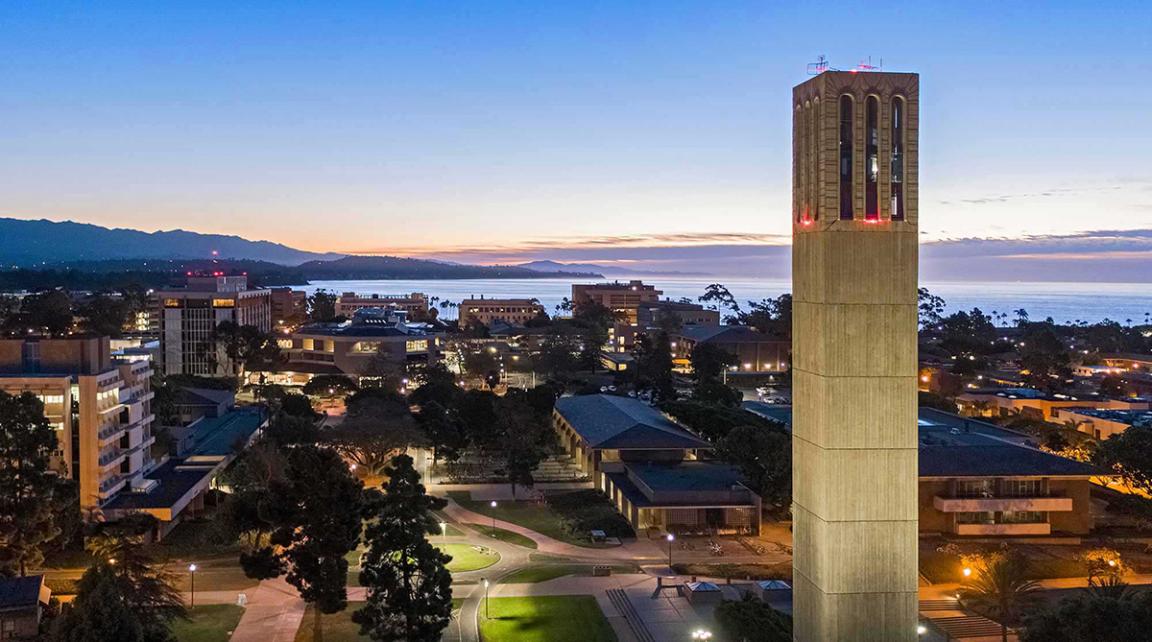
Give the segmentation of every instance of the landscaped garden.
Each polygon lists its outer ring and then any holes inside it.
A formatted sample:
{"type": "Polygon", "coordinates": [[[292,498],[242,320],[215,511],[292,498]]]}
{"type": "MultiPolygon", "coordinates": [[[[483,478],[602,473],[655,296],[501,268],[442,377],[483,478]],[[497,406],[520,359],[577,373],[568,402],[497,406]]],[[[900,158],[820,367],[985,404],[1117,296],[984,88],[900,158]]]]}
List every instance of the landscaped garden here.
{"type": "Polygon", "coordinates": [[[499,528],[495,528],[478,524],[468,524],[468,526],[484,536],[493,538],[497,540],[535,550],[539,547],[535,541],[521,534],[499,528]]]}
{"type": "Polygon", "coordinates": [[[480,547],[468,544],[453,543],[437,545],[437,547],[452,557],[452,561],[448,563],[447,568],[450,572],[465,572],[479,570],[491,566],[500,560],[500,555],[495,551],[484,547],[480,547]]]}
{"type": "MultiPolygon", "coordinates": [[[[556,564],[552,565],[537,565],[521,568],[500,579],[501,584],[524,583],[537,583],[571,575],[589,576],[593,574],[594,565],[584,564],[556,564]]],[[[641,571],[637,567],[629,565],[610,565],[612,575],[638,573],[641,571]]]]}
{"type": "Polygon", "coordinates": [[[479,615],[481,638],[486,642],[501,642],[509,640],[520,642],[616,642],[617,638],[593,596],[587,595],[574,596],[548,596],[491,598],[486,605],[481,601],[479,615]]]}
{"type": "MultiPolygon", "coordinates": [[[[352,621],[353,612],[363,607],[364,602],[349,602],[346,609],[340,612],[332,614],[320,614],[320,636],[315,635],[316,623],[316,614],[313,605],[307,606],[301,625],[296,634],[294,642],[354,642],[368,642],[371,638],[359,635],[359,625],[352,621]]],[[[463,598],[452,598],[453,618],[460,608],[463,598]]],[[[184,642],[183,638],[179,638],[179,642],[184,642]]]]}
{"type": "Polygon", "coordinates": [[[227,642],[242,617],[244,609],[240,606],[223,604],[225,605],[207,605],[199,606],[189,609],[189,620],[178,619],[173,622],[172,631],[177,642],[227,642]]]}

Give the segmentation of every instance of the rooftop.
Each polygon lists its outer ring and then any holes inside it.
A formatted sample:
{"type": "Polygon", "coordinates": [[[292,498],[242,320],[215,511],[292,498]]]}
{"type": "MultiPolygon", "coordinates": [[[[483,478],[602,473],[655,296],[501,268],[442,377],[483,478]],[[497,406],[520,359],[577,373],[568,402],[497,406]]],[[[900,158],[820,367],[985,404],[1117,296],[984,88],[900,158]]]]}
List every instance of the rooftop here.
{"type": "Polygon", "coordinates": [[[697,342],[720,341],[731,343],[758,343],[774,341],[780,341],[780,339],[760,332],[748,326],[727,325],[713,326],[685,325],[678,334],[686,338],[697,342]]]}
{"type": "Polygon", "coordinates": [[[687,461],[674,464],[638,463],[628,463],[627,470],[654,491],[674,491],[678,492],[693,491],[713,492],[730,490],[734,486],[743,484],[743,476],[737,468],[726,464],[698,461],[687,461]]]}
{"type": "Polygon", "coordinates": [[[216,463],[190,464],[185,460],[169,460],[145,475],[146,479],[158,482],[149,492],[122,492],[102,507],[106,511],[126,511],[152,509],[172,509],[216,472],[216,463]]]}
{"type": "Polygon", "coordinates": [[[244,407],[234,409],[217,418],[203,418],[196,425],[193,437],[194,444],[189,456],[227,457],[235,453],[238,445],[246,444],[265,421],[263,410],[257,407],[244,407]]]}
{"type": "Polygon", "coordinates": [[[556,403],[555,409],[592,448],[611,449],[708,449],[712,446],[706,441],[697,437],[656,409],[636,399],[606,395],[587,395],[560,398],[556,403]]]}
{"type": "Polygon", "coordinates": [[[1152,410],[1120,410],[1098,409],[1075,409],[1076,414],[1087,416],[1104,420],[1127,424],[1131,426],[1142,427],[1152,427],[1152,410]]]}
{"type": "Polygon", "coordinates": [[[44,584],[44,576],[40,575],[8,578],[0,578],[0,611],[33,607],[41,600],[41,595],[44,584]]]}

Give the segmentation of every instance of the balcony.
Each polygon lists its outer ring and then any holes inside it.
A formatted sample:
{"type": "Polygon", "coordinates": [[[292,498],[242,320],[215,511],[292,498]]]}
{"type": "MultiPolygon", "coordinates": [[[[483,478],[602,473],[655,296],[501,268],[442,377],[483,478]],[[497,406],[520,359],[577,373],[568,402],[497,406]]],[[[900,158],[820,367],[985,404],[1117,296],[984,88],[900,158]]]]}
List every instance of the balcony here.
{"type": "Polygon", "coordinates": [[[1033,536],[1045,536],[1051,534],[1051,525],[1047,523],[1011,523],[989,524],[956,524],[956,535],[997,536],[1010,536],[1014,535],[1033,536]]]}
{"type": "Polygon", "coordinates": [[[1009,497],[949,498],[936,495],[933,500],[934,507],[938,510],[945,513],[988,512],[1002,511],[1007,512],[1022,512],[1026,511],[1041,512],[1069,512],[1073,510],[1073,500],[1069,497],[1009,497]]]}

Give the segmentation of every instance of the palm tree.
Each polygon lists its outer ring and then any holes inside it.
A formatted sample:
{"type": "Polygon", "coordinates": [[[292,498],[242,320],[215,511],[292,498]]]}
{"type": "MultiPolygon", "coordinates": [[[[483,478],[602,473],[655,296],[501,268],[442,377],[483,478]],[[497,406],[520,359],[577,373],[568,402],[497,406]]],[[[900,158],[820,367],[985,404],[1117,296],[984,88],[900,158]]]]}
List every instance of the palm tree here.
{"type": "Polygon", "coordinates": [[[1039,586],[1036,582],[1028,578],[1028,564],[1026,559],[1018,553],[1009,552],[991,555],[976,567],[960,592],[961,598],[977,610],[1000,621],[1002,629],[1002,642],[1008,642],[1008,623],[1016,621],[1019,609],[1034,599],[1039,586]]]}

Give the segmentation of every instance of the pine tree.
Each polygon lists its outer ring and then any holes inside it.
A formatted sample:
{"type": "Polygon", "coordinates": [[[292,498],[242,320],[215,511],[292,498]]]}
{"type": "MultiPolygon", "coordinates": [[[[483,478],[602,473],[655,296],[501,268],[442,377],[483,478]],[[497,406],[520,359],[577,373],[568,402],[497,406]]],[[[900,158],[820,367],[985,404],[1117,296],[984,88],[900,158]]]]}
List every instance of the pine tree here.
{"type": "Polygon", "coordinates": [[[371,520],[366,530],[368,546],[359,579],[367,589],[367,604],[353,614],[353,620],[361,625],[361,634],[378,641],[435,642],[449,623],[451,614],[451,576],[445,566],[452,558],[430,544],[426,536],[439,531],[438,520],[432,512],[447,504],[444,500],[427,495],[410,456],[401,455],[394,458],[386,473],[389,480],[384,487],[386,493],[373,496],[371,520]]]}
{"type": "Polygon", "coordinates": [[[38,567],[43,561],[43,547],[61,533],[53,510],[57,497],[66,491],[64,481],[49,469],[50,460],[57,447],[56,433],[44,415],[43,403],[33,394],[28,392],[15,396],[0,391],[0,575],[25,574],[28,569],[38,567]]]}

